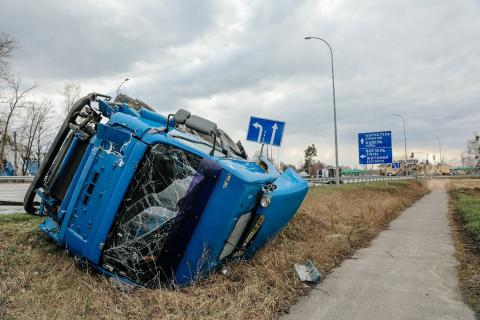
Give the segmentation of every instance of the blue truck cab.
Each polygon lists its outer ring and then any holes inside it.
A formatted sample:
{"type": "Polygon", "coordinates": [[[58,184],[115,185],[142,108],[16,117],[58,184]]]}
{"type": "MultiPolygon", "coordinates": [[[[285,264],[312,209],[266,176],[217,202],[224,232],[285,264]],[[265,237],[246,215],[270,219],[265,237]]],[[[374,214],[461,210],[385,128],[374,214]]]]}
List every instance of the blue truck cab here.
{"type": "Polygon", "coordinates": [[[81,260],[108,276],[141,286],[156,287],[164,284],[187,285],[216,268],[225,260],[249,258],[278,233],[290,220],[301,204],[307,192],[307,183],[290,168],[280,174],[268,160],[261,157],[255,161],[249,161],[240,142],[234,143],[229,136],[214,123],[182,109],[166,117],[159,114],[142,101],[120,94],[113,102],[108,96],[92,93],[77,101],[59,131],[25,196],[24,207],[28,213],[47,216],[39,227],[45,234],[81,260]],[[36,195],[41,201],[34,202],[36,195]]]}

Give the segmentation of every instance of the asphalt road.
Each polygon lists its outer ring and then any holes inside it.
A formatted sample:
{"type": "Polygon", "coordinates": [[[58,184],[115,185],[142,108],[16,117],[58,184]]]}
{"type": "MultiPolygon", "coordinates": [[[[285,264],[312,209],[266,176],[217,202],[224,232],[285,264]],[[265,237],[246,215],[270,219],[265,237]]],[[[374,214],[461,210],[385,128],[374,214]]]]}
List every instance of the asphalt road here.
{"type": "MultiPolygon", "coordinates": [[[[30,184],[28,183],[0,183],[0,200],[11,201],[17,201],[22,202],[25,194],[30,184]]],[[[13,213],[24,212],[23,206],[0,206],[0,214],[13,213]]]]}
{"type": "Polygon", "coordinates": [[[358,319],[381,320],[414,319],[450,319],[454,320],[475,319],[474,314],[463,301],[458,288],[457,272],[455,267],[458,263],[454,256],[454,248],[449,228],[447,193],[442,189],[434,191],[417,202],[392,223],[389,230],[382,232],[369,248],[359,250],[354,259],[346,261],[313,290],[310,295],[292,307],[289,314],[283,319],[333,319],[337,320],[358,319]]]}

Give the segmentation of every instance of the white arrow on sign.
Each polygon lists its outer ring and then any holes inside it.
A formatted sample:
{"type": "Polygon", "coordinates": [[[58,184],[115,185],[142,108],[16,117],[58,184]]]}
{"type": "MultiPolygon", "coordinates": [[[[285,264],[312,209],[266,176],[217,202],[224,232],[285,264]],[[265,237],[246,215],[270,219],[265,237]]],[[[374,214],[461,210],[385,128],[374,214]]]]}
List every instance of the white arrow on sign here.
{"type": "Polygon", "coordinates": [[[274,140],[276,132],[278,128],[277,123],[273,123],[275,124],[272,127],[272,134],[270,144],[273,145],[274,140]]]}
{"type": "Polygon", "coordinates": [[[255,122],[253,125],[254,128],[259,129],[259,131],[257,141],[258,142],[260,143],[261,142],[261,138],[263,130],[262,124],[261,126],[258,122],[255,122]]]}
{"type": "Polygon", "coordinates": [[[362,158],[362,159],[367,157],[367,156],[362,154],[361,156],[360,154],[360,158],[362,158]]]}
{"type": "Polygon", "coordinates": [[[365,139],[361,138],[360,143],[363,144],[364,144],[364,140],[365,139]]]}

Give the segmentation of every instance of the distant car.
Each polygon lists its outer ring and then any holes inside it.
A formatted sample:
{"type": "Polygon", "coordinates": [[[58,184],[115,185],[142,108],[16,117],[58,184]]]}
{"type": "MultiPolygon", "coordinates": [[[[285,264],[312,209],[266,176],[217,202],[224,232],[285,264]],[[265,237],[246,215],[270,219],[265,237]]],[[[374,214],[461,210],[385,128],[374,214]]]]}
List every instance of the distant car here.
{"type": "Polygon", "coordinates": [[[249,161],[241,143],[234,143],[227,134],[214,123],[182,109],[166,117],[159,114],[143,102],[121,95],[113,103],[108,96],[92,93],[76,102],[56,137],[25,197],[24,206],[28,213],[48,216],[39,228],[50,237],[84,262],[106,275],[136,285],[155,287],[165,282],[186,285],[213,270],[226,260],[248,258],[261,248],[287,224],[301,204],[307,192],[307,183],[290,167],[281,175],[268,160],[249,161]],[[32,202],[36,194],[42,199],[38,207],[32,202]]]}

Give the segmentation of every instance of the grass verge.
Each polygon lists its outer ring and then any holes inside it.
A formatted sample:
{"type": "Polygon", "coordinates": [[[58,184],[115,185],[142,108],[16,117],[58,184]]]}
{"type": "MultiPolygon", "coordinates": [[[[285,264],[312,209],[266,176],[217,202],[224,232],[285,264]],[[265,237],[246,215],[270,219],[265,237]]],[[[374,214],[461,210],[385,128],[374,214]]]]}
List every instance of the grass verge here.
{"type": "Polygon", "coordinates": [[[38,231],[39,218],[25,215],[0,216],[0,318],[43,319],[124,319],[128,318],[183,319],[275,319],[300,297],[308,292],[310,288],[299,281],[293,267],[294,263],[311,259],[322,272],[326,273],[350,256],[357,249],[365,246],[405,208],[428,192],[426,186],[416,181],[398,181],[387,184],[383,182],[364,184],[313,188],[294,218],[284,231],[251,260],[228,264],[228,275],[216,273],[191,287],[174,291],[163,289],[156,290],[138,289],[130,293],[125,293],[112,287],[105,278],[75,267],[72,257],[57,247],[38,231]]]}
{"type": "Polygon", "coordinates": [[[480,182],[477,180],[477,188],[461,189],[454,189],[449,191],[450,197],[452,229],[453,236],[455,241],[456,255],[460,263],[457,267],[461,289],[465,299],[475,312],[478,318],[480,318],[480,187],[480,182]]]}

